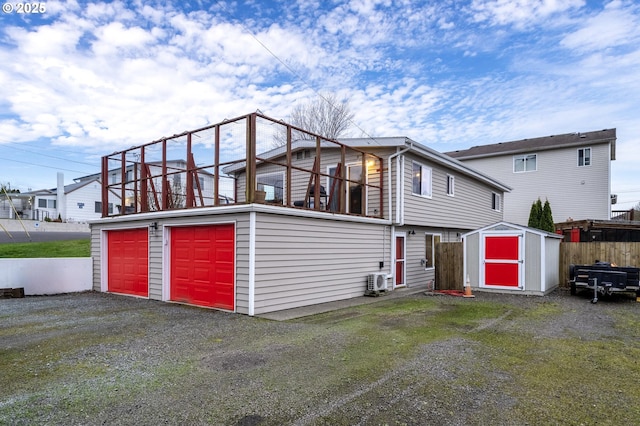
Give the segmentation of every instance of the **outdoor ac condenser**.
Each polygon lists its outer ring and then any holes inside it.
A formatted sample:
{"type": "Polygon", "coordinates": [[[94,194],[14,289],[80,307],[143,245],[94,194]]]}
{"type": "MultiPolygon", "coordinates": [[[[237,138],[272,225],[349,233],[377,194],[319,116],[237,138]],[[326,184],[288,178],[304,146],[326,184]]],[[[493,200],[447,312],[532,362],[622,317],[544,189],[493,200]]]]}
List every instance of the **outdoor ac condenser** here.
{"type": "Polygon", "coordinates": [[[367,285],[367,291],[387,291],[387,279],[385,273],[373,273],[368,276],[367,285]]]}

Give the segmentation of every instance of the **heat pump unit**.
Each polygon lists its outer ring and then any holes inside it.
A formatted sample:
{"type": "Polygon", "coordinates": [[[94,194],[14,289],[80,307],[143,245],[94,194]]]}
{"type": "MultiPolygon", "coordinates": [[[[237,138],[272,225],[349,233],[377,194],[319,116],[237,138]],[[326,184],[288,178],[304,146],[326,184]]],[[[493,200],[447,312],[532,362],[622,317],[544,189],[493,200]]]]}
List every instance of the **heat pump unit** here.
{"type": "Polygon", "coordinates": [[[371,292],[383,291],[387,291],[387,281],[386,274],[382,273],[373,273],[368,276],[367,285],[367,290],[371,292]]]}

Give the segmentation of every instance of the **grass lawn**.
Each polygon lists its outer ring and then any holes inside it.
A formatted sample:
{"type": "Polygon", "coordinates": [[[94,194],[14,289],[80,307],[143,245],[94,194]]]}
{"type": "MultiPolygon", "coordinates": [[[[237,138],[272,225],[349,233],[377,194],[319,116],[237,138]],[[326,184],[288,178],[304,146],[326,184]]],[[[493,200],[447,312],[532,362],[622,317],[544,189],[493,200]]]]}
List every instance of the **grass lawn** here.
{"type": "Polygon", "coordinates": [[[0,258],[42,258],[46,257],[50,258],[61,257],[90,257],[90,239],[81,239],[79,240],[71,240],[44,242],[14,243],[8,244],[0,244],[0,258]]]}
{"type": "Polygon", "coordinates": [[[0,424],[117,424],[336,425],[586,425],[634,425],[640,418],[640,321],[636,302],[602,302],[591,304],[588,297],[561,296],[530,299],[479,294],[475,299],[417,296],[376,302],[285,322],[280,322],[129,297],[88,293],[8,301],[0,310],[0,424]]]}

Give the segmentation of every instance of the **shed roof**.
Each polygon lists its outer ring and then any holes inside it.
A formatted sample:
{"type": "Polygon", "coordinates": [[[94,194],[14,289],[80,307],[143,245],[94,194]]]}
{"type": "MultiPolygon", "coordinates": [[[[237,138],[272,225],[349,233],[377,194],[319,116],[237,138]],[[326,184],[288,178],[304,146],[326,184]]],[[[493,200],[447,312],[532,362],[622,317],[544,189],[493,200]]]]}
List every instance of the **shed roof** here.
{"type": "Polygon", "coordinates": [[[546,237],[561,239],[565,236],[554,233],[534,228],[524,226],[508,222],[503,221],[488,225],[484,227],[468,232],[462,235],[462,238],[472,234],[481,232],[494,230],[499,231],[520,230],[518,231],[528,232],[546,237]]]}
{"type": "Polygon", "coordinates": [[[591,145],[603,143],[611,143],[611,159],[615,161],[615,152],[616,128],[586,132],[584,133],[578,132],[527,139],[477,146],[463,150],[458,150],[445,153],[450,156],[462,160],[466,160],[479,158],[521,153],[526,152],[558,149],[577,146],[591,145]]]}

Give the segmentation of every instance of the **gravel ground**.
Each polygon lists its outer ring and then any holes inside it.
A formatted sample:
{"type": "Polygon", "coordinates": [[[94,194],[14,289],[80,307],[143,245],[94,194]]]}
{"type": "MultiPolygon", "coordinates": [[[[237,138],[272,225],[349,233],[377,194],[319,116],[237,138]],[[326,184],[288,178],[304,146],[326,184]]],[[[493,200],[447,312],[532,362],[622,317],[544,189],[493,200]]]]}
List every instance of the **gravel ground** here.
{"type": "MultiPolygon", "coordinates": [[[[91,292],[0,301],[0,424],[76,424],[99,425],[216,424],[235,425],[404,424],[408,425],[533,424],[525,402],[529,399],[547,401],[553,408],[552,398],[566,398],[561,386],[551,388],[560,395],[531,395],[512,366],[523,361],[493,340],[508,339],[545,343],[527,348],[538,359],[559,342],[617,344],[634,354],[640,354],[638,323],[639,304],[634,297],[615,297],[592,305],[589,294],[573,296],[561,290],[544,297],[476,293],[475,300],[421,293],[375,303],[282,322],[136,298],[91,292]],[[477,319],[463,320],[472,311],[477,319]],[[504,365],[493,361],[503,356],[504,365]]],[[[637,399],[629,412],[622,401],[622,420],[640,420],[637,399]]],[[[640,377],[637,357],[630,371],[633,381],[640,377]]],[[[566,423],[566,413],[550,417],[553,423],[566,423]]],[[[620,424],[613,418],[596,419],[593,423],[620,424]]],[[[589,390],[599,379],[585,377],[589,390]]]]}

